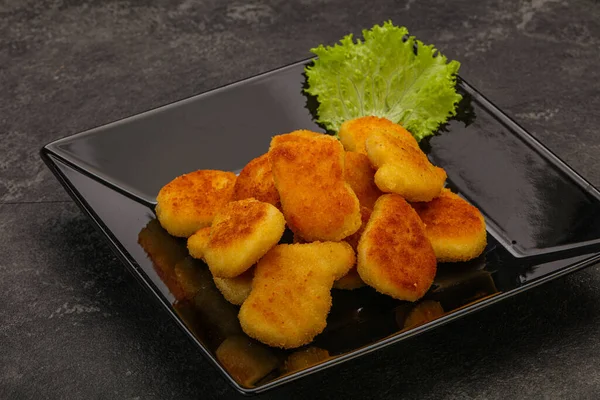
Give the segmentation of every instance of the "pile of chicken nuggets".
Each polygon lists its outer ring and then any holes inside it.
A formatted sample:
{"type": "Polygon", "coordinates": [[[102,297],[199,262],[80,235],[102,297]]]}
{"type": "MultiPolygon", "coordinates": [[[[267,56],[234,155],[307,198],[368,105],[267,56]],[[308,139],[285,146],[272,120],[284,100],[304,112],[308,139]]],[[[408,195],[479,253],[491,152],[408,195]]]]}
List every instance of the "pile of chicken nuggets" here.
{"type": "Polygon", "coordinates": [[[367,285],[382,293],[400,300],[415,301],[423,297],[432,285],[439,262],[467,261],[479,256],[486,246],[485,222],[479,210],[445,187],[446,173],[442,168],[432,165],[411,134],[399,125],[379,117],[364,117],[345,122],[336,136],[301,130],[272,137],[268,152],[249,162],[238,175],[225,171],[200,170],[178,177],[162,188],[157,197],[156,215],[161,224],[171,235],[186,238],[191,256],[205,261],[217,287],[229,302],[241,306],[238,315],[242,329],[249,336],[267,345],[283,348],[295,348],[309,343],[324,330],[332,303],[331,288],[350,290],[367,285]],[[287,226],[293,233],[293,243],[280,243],[287,226]]]}

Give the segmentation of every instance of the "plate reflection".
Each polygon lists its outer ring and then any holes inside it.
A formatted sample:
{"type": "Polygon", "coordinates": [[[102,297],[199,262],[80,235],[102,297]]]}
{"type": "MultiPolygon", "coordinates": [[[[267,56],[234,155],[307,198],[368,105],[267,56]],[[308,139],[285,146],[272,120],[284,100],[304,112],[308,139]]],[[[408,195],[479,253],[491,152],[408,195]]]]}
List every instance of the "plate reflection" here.
{"type": "Polygon", "coordinates": [[[494,284],[491,272],[486,270],[485,255],[468,263],[452,264],[440,264],[433,286],[423,299],[416,303],[397,300],[379,293],[368,287],[351,290],[332,290],[333,305],[329,315],[327,328],[309,345],[293,350],[281,350],[264,345],[244,335],[237,317],[239,307],[228,302],[216,287],[211,274],[206,264],[189,256],[184,240],[170,236],[154,218],[139,233],[138,242],[148,255],[156,272],[175,298],[173,307],[189,329],[217,360],[222,367],[243,387],[256,387],[281,376],[300,371],[368,345],[400,332],[410,330],[482,299],[500,293],[494,284]]]}

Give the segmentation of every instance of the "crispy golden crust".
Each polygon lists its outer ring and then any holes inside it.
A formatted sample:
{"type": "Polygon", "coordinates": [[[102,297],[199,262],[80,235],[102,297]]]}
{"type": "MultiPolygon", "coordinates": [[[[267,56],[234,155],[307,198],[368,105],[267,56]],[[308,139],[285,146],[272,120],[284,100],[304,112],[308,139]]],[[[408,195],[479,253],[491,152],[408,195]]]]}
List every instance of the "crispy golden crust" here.
{"type": "Polygon", "coordinates": [[[349,151],[367,154],[365,143],[366,139],[373,133],[386,133],[404,139],[411,145],[418,147],[418,143],[410,133],[400,125],[394,123],[387,119],[373,116],[366,116],[347,121],[342,124],[338,133],[341,142],[346,150],[349,151]]]}
{"type": "Polygon", "coordinates": [[[187,247],[190,254],[193,258],[199,259],[203,259],[203,255],[205,250],[208,245],[210,234],[210,227],[206,227],[199,230],[190,236],[187,241],[187,247]]]}
{"type": "Polygon", "coordinates": [[[244,336],[236,335],[225,339],[217,349],[216,354],[217,359],[223,367],[240,384],[245,387],[250,387],[274,369],[275,369],[278,363],[278,358],[267,348],[251,340],[244,336]]]}
{"type": "Polygon", "coordinates": [[[235,173],[212,170],[200,170],[177,177],[162,188],[157,197],[156,214],[162,226],[173,236],[188,237],[198,230],[210,225],[215,215],[231,198],[236,178],[235,173]]]}
{"type": "Polygon", "coordinates": [[[438,261],[445,262],[467,261],[477,257],[483,252],[487,243],[485,221],[480,211],[465,200],[445,188],[438,197],[427,203],[412,203],[413,207],[426,226],[425,232],[433,247],[438,261]]]}
{"type": "Polygon", "coordinates": [[[436,258],[432,247],[425,234],[425,227],[414,210],[401,196],[394,194],[388,194],[380,197],[376,203],[372,215],[358,244],[358,272],[365,283],[373,287],[380,292],[401,300],[415,301],[422,297],[430,287],[436,274],[436,258]]]}
{"type": "MultiPolygon", "coordinates": [[[[334,286],[335,289],[350,290],[356,289],[365,286],[365,283],[362,281],[355,265],[346,275],[335,281],[334,286]]],[[[359,241],[371,215],[372,210],[366,207],[361,206],[361,228],[355,233],[344,240],[350,244],[353,250],[357,251],[359,241]]]]}
{"type": "Polygon", "coordinates": [[[307,368],[329,358],[330,356],[328,351],[317,347],[311,346],[294,352],[288,356],[284,363],[283,372],[287,373],[307,368]]]}
{"type": "MultiPolygon", "coordinates": [[[[358,273],[355,264],[347,274],[338,279],[334,283],[333,288],[343,290],[353,290],[365,286],[365,284],[360,277],[358,273]]],[[[362,224],[358,231],[344,239],[345,242],[349,243],[355,252],[356,252],[359,240],[371,214],[371,210],[369,208],[361,206],[361,218],[362,224]]],[[[298,235],[294,233],[293,238],[293,243],[308,243],[298,235]]]]}
{"type": "Polygon", "coordinates": [[[254,198],[260,201],[268,203],[280,208],[280,202],[278,193],[273,180],[272,171],[269,159],[268,152],[249,162],[242,170],[238,176],[235,185],[232,200],[240,200],[248,198],[254,198]]]}
{"type": "Polygon", "coordinates": [[[446,179],[446,174],[444,170],[431,164],[424,153],[417,147],[412,146],[404,139],[381,133],[373,133],[367,138],[366,143],[367,154],[371,162],[377,169],[375,176],[375,182],[378,188],[387,193],[397,193],[409,201],[428,201],[439,195],[446,179]]]}
{"type": "Polygon", "coordinates": [[[365,154],[354,152],[345,152],[345,178],[359,199],[360,205],[372,209],[378,197],[383,194],[376,185],[374,180],[375,170],[372,166],[368,158],[365,154]]]}
{"type": "Polygon", "coordinates": [[[344,242],[316,242],[304,244],[282,244],[276,246],[263,256],[257,265],[250,295],[241,306],[239,318],[243,331],[251,337],[271,346],[285,348],[295,348],[311,342],[316,335],[323,331],[326,325],[326,318],[332,303],[330,291],[334,281],[347,273],[355,261],[355,255],[350,245],[344,242]]]}
{"type": "Polygon", "coordinates": [[[408,314],[403,324],[403,328],[407,328],[423,324],[433,320],[444,314],[444,310],[439,302],[431,300],[425,300],[415,305],[415,306],[408,314]]]}
{"type": "Polygon", "coordinates": [[[272,139],[269,153],[276,187],[280,196],[283,213],[290,229],[308,241],[325,240],[338,241],[354,233],[360,226],[360,205],[358,199],[346,181],[344,175],[344,149],[334,137],[307,131],[298,131],[288,134],[276,136],[272,139]]]}
{"type": "Polygon", "coordinates": [[[248,269],[254,264],[270,249],[279,241],[285,229],[285,221],[282,213],[273,205],[253,199],[246,199],[228,203],[215,217],[210,229],[210,235],[208,244],[203,252],[203,257],[210,269],[213,276],[223,278],[232,278],[239,275],[248,269]]]}
{"type": "Polygon", "coordinates": [[[252,282],[254,275],[254,268],[251,268],[243,273],[233,278],[223,278],[213,277],[215,285],[224,296],[226,300],[235,305],[241,305],[250,294],[252,287],[252,282]]]}

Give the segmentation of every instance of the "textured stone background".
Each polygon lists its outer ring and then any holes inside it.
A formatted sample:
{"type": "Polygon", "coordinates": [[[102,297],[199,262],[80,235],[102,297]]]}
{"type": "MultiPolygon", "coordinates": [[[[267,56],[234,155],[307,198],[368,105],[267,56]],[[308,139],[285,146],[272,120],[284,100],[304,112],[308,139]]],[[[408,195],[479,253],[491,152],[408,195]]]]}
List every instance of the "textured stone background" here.
{"type": "MultiPolygon", "coordinates": [[[[48,142],[310,56],[307,49],[319,43],[332,43],[345,34],[390,19],[462,63],[461,74],[592,183],[600,187],[600,143],[596,131],[600,121],[600,5],[597,0],[407,1],[304,0],[208,1],[175,0],[149,1],[29,0],[0,0],[0,398],[213,398],[237,396],[118,261],[101,238],[40,161],[37,150],[48,142]]],[[[596,266],[551,283],[419,337],[270,392],[260,397],[322,398],[340,394],[348,398],[595,398],[600,389],[600,272],[596,266]]]]}

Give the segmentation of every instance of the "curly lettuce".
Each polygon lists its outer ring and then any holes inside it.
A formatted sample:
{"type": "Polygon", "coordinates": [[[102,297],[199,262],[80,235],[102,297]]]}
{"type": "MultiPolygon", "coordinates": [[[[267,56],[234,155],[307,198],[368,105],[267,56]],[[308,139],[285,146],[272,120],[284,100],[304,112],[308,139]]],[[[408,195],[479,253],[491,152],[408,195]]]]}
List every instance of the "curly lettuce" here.
{"type": "Polygon", "coordinates": [[[440,125],[456,114],[456,106],[462,96],[456,92],[456,75],[461,63],[457,61],[449,61],[432,45],[426,45],[409,34],[407,28],[394,26],[389,20],[381,26],[375,25],[371,30],[363,30],[363,40],[354,40],[351,34],[346,36],[335,46],[319,46],[310,50],[319,58],[305,68],[308,86],[306,92],[318,99],[317,121],[329,130],[337,132],[344,121],[359,117],[372,115],[385,118],[402,125],[418,140],[434,134],[440,125]]]}

